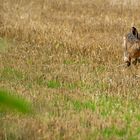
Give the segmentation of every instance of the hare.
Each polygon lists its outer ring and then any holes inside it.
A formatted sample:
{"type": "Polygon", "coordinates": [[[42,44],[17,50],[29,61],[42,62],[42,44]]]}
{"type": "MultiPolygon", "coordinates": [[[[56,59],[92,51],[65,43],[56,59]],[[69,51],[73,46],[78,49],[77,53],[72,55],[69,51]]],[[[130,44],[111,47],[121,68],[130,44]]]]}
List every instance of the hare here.
{"type": "Polygon", "coordinates": [[[140,62],[140,35],[135,27],[132,27],[130,31],[130,34],[129,32],[126,36],[125,34],[123,41],[124,41],[123,50],[124,48],[124,61],[127,65],[128,66],[132,65],[131,64],[131,61],[135,66],[137,63],[137,61],[140,62]]]}

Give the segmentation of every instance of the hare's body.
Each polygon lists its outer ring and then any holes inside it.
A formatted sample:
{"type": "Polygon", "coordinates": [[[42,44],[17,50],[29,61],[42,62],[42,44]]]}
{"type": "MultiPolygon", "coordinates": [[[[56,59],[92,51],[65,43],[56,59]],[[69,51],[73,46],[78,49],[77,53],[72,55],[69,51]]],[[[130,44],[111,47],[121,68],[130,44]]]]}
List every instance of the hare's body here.
{"type": "Polygon", "coordinates": [[[130,66],[131,65],[131,61],[134,63],[132,64],[136,64],[138,59],[140,56],[140,35],[138,33],[137,29],[134,27],[132,27],[131,30],[131,32],[124,36],[124,60],[127,64],[127,66],[130,66]]]}

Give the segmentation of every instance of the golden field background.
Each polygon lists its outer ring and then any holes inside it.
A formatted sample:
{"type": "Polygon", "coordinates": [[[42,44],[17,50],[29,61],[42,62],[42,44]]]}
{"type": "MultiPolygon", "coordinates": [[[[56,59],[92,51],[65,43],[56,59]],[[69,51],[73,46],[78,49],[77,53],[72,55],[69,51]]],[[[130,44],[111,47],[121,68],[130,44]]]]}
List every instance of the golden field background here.
{"type": "Polygon", "coordinates": [[[140,30],[140,2],[137,0],[116,0],[112,1],[106,0],[37,0],[8,0],[0,0],[0,76],[0,87],[9,89],[16,92],[20,95],[24,97],[32,103],[35,110],[35,114],[30,116],[23,116],[19,114],[0,112],[0,139],[5,140],[83,140],[123,140],[140,140],[140,115],[139,107],[140,95],[139,88],[140,81],[139,76],[139,65],[128,68],[118,67],[123,62],[122,39],[124,34],[129,31],[131,26],[134,25],[140,30]]]}

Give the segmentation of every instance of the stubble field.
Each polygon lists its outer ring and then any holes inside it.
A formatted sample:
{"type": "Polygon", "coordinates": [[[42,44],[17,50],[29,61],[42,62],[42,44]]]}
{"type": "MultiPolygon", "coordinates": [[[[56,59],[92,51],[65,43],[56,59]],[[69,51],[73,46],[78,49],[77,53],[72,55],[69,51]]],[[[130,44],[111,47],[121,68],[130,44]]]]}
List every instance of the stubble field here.
{"type": "Polygon", "coordinates": [[[122,39],[124,34],[129,31],[133,23],[140,30],[140,10],[138,1],[130,1],[90,0],[40,0],[36,1],[30,0],[11,0],[9,1],[1,0],[0,5],[0,88],[8,89],[25,98],[32,103],[35,113],[29,116],[6,112],[0,112],[0,140],[140,140],[140,134],[140,69],[139,65],[128,68],[118,67],[123,62],[122,39]]]}

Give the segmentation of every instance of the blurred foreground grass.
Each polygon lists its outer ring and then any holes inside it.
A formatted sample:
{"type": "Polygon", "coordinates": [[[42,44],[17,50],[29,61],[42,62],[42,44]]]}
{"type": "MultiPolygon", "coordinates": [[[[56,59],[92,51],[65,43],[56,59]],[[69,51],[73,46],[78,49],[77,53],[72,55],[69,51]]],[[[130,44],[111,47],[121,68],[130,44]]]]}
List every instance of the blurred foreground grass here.
{"type": "Polygon", "coordinates": [[[9,112],[10,111],[18,110],[16,111],[21,112],[24,114],[28,114],[32,113],[31,104],[24,99],[18,96],[15,95],[17,94],[12,94],[14,93],[7,91],[9,90],[0,89],[0,109],[3,111],[8,108],[9,112]]]}

